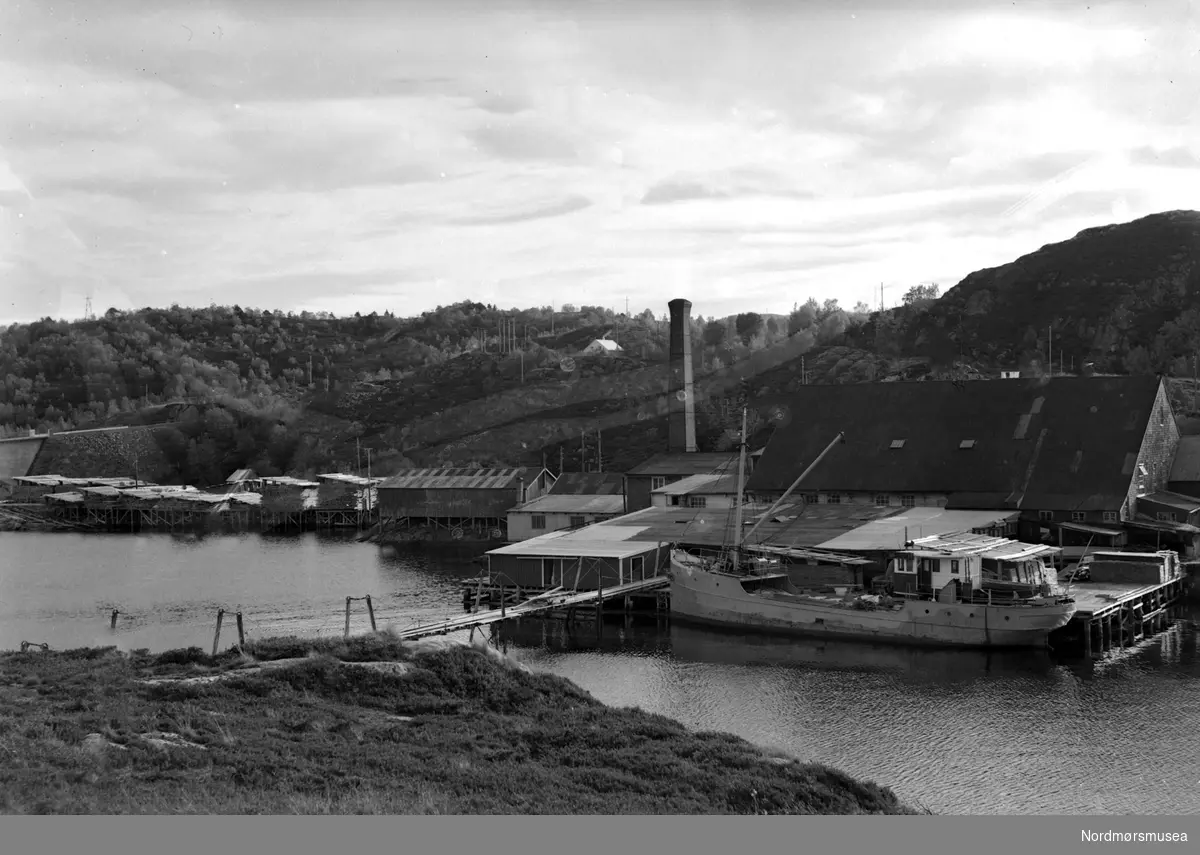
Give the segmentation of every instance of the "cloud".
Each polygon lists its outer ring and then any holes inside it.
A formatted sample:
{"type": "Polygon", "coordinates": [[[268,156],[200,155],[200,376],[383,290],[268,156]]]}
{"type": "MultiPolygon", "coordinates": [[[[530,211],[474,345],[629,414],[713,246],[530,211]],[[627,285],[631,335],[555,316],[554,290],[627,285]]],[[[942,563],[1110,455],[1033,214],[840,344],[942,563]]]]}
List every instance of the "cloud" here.
{"type": "Polygon", "coordinates": [[[9,6],[0,11],[0,208],[0,268],[12,296],[0,295],[0,313],[15,317],[53,305],[78,314],[85,292],[124,294],[137,303],[219,299],[253,304],[412,314],[450,300],[605,303],[630,297],[635,312],[685,292],[699,311],[783,311],[808,296],[877,302],[877,284],[941,280],[942,285],[1093,225],[1196,204],[1198,82],[1187,23],[1158,11],[1111,3],[1067,14],[995,3],[967,8],[648,4],[620,15],[583,3],[521,7],[366,1],[337,9],[320,2],[148,6],[117,0],[98,8],[9,6]]]}
{"type": "Polygon", "coordinates": [[[528,221],[562,216],[586,209],[592,205],[592,201],[582,196],[574,195],[553,204],[535,209],[488,216],[467,217],[458,219],[452,222],[462,225],[494,225],[526,222],[528,221]]]}

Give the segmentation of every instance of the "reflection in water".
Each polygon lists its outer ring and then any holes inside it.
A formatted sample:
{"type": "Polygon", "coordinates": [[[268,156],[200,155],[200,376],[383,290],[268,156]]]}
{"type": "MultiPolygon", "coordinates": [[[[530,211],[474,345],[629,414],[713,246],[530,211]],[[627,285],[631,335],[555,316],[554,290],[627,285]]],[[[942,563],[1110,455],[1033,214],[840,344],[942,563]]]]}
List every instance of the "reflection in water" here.
{"type": "MultiPolygon", "coordinates": [[[[1192,814],[1200,812],[1200,751],[1195,750],[1196,710],[1200,708],[1200,663],[1195,605],[1170,630],[1098,663],[1063,659],[1043,651],[953,651],[737,634],[653,622],[592,625],[530,620],[496,629],[496,642],[527,663],[572,679],[604,702],[661,713],[700,729],[729,731],[756,742],[893,786],[901,796],[943,813],[1099,813],[1192,814]]],[[[15,648],[24,639],[58,648],[98,644],[158,648],[211,644],[216,608],[242,609],[248,635],[342,633],[345,597],[371,594],[380,626],[403,625],[462,614],[461,584],[478,573],[471,551],[396,552],[338,537],[59,535],[2,533],[0,537],[0,648],[15,648]],[[113,608],[122,611],[116,633],[107,630],[113,608]]],[[[351,613],[354,632],[368,628],[365,606],[351,613]]],[[[226,644],[235,640],[232,627],[222,634],[226,644]]]]}

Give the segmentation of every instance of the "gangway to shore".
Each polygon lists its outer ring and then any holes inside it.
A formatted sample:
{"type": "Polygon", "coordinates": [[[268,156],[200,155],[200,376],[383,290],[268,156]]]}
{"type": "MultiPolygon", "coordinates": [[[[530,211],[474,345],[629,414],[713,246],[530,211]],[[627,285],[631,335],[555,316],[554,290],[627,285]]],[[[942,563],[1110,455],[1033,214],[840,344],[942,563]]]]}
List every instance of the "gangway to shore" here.
{"type": "Polygon", "coordinates": [[[420,625],[397,631],[397,636],[404,640],[412,640],[428,636],[476,628],[554,610],[569,609],[581,606],[600,605],[609,600],[666,587],[670,579],[664,575],[636,581],[597,590],[579,591],[557,588],[542,593],[511,607],[494,608],[486,613],[473,613],[439,622],[420,625]]]}

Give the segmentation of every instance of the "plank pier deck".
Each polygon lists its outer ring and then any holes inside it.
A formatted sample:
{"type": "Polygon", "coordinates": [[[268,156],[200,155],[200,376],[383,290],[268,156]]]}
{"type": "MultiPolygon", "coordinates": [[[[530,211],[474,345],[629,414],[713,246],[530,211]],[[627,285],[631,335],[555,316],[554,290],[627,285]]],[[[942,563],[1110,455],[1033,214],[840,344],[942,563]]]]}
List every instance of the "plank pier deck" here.
{"type": "Polygon", "coordinates": [[[1159,631],[1167,626],[1169,608],[1182,599],[1186,580],[1181,575],[1165,582],[1152,584],[1124,583],[1077,583],[1070,586],[1070,593],[1076,599],[1077,610],[1070,624],[1064,630],[1067,634],[1081,636],[1085,654],[1092,658],[1103,656],[1104,652],[1114,647],[1122,648],[1159,631]]]}
{"type": "Polygon", "coordinates": [[[503,598],[499,608],[493,608],[486,612],[475,612],[446,620],[419,625],[398,631],[397,635],[402,639],[409,640],[463,630],[479,628],[507,620],[536,615],[544,615],[553,611],[571,610],[580,607],[594,606],[599,610],[606,601],[655,591],[667,587],[669,580],[667,576],[659,576],[596,590],[576,591],[559,587],[545,591],[509,607],[503,598]]]}

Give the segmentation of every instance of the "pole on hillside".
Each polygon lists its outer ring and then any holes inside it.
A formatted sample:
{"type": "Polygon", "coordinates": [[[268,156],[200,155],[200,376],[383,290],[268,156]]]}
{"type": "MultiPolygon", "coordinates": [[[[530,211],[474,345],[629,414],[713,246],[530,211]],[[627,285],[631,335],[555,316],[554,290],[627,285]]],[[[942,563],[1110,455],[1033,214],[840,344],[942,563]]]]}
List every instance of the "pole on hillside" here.
{"type": "Polygon", "coordinates": [[[111,630],[115,630],[116,628],[119,611],[117,609],[113,609],[111,614],[110,627],[111,630]]]}
{"type": "Polygon", "coordinates": [[[345,600],[345,613],[344,634],[344,638],[348,638],[350,633],[350,611],[352,598],[348,596],[345,600]]]}
{"type": "Polygon", "coordinates": [[[560,448],[559,475],[561,476],[564,470],[565,450],[565,446],[560,444],[560,448]]]}
{"type": "Polygon", "coordinates": [[[602,432],[599,427],[597,430],[597,471],[603,473],[602,441],[602,432]]]}
{"type": "Polygon", "coordinates": [[[369,616],[371,627],[373,632],[377,631],[376,622],[371,595],[367,594],[365,598],[369,616]]]}
{"type": "Polygon", "coordinates": [[[243,620],[243,615],[241,611],[236,612],[236,623],[239,641],[239,648],[244,647],[245,643],[244,625],[243,620]]]}
{"type": "Polygon", "coordinates": [[[581,451],[580,472],[586,472],[586,429],[581,429],[581,451]]]}

